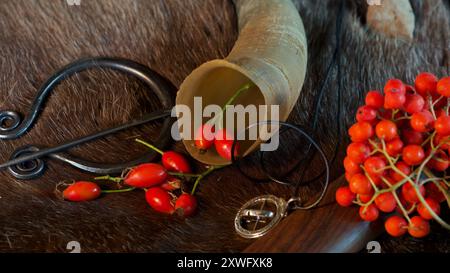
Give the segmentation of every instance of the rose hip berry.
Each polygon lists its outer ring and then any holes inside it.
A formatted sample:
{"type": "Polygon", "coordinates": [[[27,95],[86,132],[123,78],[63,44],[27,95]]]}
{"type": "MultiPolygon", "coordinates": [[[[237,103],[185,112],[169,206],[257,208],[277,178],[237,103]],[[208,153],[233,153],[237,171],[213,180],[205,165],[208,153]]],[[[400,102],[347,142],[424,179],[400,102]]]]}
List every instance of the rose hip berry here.
{"type": "Polygon", "coordinates": [[[133,187],[142,188],[148,188],[152,187],[157,186],[165,182],[168,176],[167,172],[164,167],[158,164],[152,163],[145,163],[147,164],[142,164],[132,169],[126,176],[124,180],[125,184],[133,187]]]}
{"type": "Polygon", "coordinates": [[[163,189],[159,187],[155,187],[147,190],[145,195],[147,203],[156,211],[167,214],[172,214],[175,210],[172,197],[168,192],[163,189]]]}
{"type": "Polygon", "coordinates": [[[196,211],[197,207],[197,200],[193,195],[185,193],[183,193],[176,201],[175,205],[175,209],[177,213],[181,216],[185,217],[189,217],[193,215],[196,211]]]}
{"type": "Polygon", "coordinates": [[[194,143],[196,147],[202,151],[206,151],[214,145],[215,131],[214,126],[210,125],[206,123],[199,127],[196,133],[194,143]]]}
{"type": "MultiPolygon", "coordinates": [[[[229,134],[225,129],[224,129],[217,131],[216,137],[214,142],[217,153],[223,158],[227,160],[231,160],[232,158],[232,146],[234,141],[234,137],[229,134]]],[[[234,148],[234,156],[237,157],[240,148],[238,143],[237,142],[234,148]]]]}
{"type": "Polygon", "coordinates": [[[74,202],[78,202],[89,201],[97,199],[101,194],[101,190],[100,188],[96,183],[83,181],[79,181],[72,184],[67,187],[63,192],[63,198],[66,200],[74,202]]]}

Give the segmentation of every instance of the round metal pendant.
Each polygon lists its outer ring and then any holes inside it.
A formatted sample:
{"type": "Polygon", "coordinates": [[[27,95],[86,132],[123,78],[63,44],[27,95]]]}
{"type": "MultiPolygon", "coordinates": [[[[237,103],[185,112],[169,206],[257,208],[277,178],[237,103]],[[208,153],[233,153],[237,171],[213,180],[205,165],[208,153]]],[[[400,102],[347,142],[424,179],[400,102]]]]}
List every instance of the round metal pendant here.
{"type": "Polygon", "coordinates": [[[244,238],[257,238],[263,236],[276,226],[286,214],[288,204],[285,200],[272,195],[267,195],[263,196],[260,196],[253,199],[244,204],[238,212],[235,218],[235,228],[237,233],[244,238]]]}

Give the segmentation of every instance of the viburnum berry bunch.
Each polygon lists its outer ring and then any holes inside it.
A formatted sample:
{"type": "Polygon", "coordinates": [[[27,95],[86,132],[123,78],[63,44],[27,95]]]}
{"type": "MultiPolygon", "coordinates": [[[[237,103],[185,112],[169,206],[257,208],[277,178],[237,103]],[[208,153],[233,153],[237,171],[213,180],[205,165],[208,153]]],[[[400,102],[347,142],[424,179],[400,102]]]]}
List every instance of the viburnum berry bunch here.
{"type": "Polygon", "coordinates": [[[431,73],[421,73],[416,77],[414,86],[405,84],[399,79],[389,79],[384,88],[384,94],[378,91],[369,91],[366,96],[364,105],[357,110],[355,124],[351,126],[348,132],[352,141],[347,148],[347,155],[344,160],[345,176],[349,184],[336,190],[336,200],[340,205],[346,207],[355,204],[360,206],[359,215],[364,221],[376,221],[382,212],[391,214],[385,222],[385,229],[392,236],[402,236],[407,232],[412,236],[418,238],[426,236],[430,233],[429,221],[433,219],[449,230],[450,225],[441,218],[441,206],[446,202],[450,208],[449,178],[447,173],[450,165],[450,76],[439,79],[431,73]]]}

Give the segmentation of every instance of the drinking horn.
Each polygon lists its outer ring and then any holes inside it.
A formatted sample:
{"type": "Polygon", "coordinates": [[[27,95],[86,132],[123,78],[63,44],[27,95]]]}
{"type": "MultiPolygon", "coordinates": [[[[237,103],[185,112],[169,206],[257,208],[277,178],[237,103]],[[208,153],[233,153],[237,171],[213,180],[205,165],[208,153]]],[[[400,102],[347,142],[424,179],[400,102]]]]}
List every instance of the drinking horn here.
{"type": "MultiPolygon", "coordinates": [[[[245,84],[251,83],[252,87],[239,96],[235,103],[243,106],[254,105],[258,108],[263,105],[269,106],[274,105],[279,105],[279,120],[285,121],[298,100],[305,78],[307,62],[307,42],[303,23],[296,8],[291,0],[234,0],[238,19],[239,35],[235,44],[227,58],[209,61],[196,68],[182,83],[176,97],[176,112],[180,112],[182,106],[190,108],[191,121],[195,120],[194,101],[194,97],[201,97],[203,107],[212,104],[222,106],[245,84]]],[[[196,159],[206,164],[219,165],[230,163],[218,155],[215,149],[210,149],[206,152],[200,151],[195,147],[193,137],[198,129],[193,126],[195,122],[191,122],[190,129],[179,124],[179,133],[188,152],[196,159]]],[[[258,147],[258,140],[253,142],[241,145],[240,153],[245,155],[258,147]]],[[[267,111],[263,114],[258,113],[258,122],[270,119],[267,111]]],[[[211,118],[205,118],[202,122],[211,118]]]]}

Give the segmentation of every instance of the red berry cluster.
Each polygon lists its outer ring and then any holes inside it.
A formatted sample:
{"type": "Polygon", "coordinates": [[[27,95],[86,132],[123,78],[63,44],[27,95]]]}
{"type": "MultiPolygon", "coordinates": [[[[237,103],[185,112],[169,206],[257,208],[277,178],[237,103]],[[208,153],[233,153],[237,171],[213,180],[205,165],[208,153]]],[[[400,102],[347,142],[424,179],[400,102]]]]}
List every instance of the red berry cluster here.
{"type": "Polygon", "coordinates": [[[189,217],[195,213],[197,206],[195,195],[182,192],[178,198],[174,193],[181,188],[181,180],[177,177],[201,177],[197,175],[190,174],[191,170],[190,164],[184,156],[174,151],[168,151],[164,152],[145,142],[138,140],[138,142],[147,146],[161,154],[161,164],[151,163],[147,163],[139,165],[127,171],[123,177],[112,177],[108,176],[96,178],[96,180],[110,180],[118,183],[120,187],[126,186],[126,189],[112,190],[101,190],[96,183],[84,181],[75,182],[67,187],[63,192],[63,198],[72,202],[90,201],[98,198],[103,193],[117,193],[131,191],[135,189],[144,189],[146,193],[145,198],[149,205],[156,211],[167,214],[172,214],[176,212],[185,217],[189,217]]]}
{"type": "Polygon", "coordinates": [[[345,175],[349,185],[339,188],[336,193],[336,200],[342,206],[346,207],[355,204],[360,205],[359,214],[364,221],[374,221],[378,219],[381,212],[392,213],[385,222],[385,229],[392,236],[401,236],[407,232],[413,237],[420,238],[429,234],[430,230],[429,220],[433,219],[449,230],[450,226],[440,216],[442,203],[446,201],[450,207],[449,181],[446,172],[450,165],[450,118],[449,114],[450,100],[450,77],[439,79],[431,73],[420,73],[415,80],[415,86],[406,85],[399,79],[390,79],[384,87],[384,94],[378,91],[369,91],[365,99],[365,105],[358,109],[356,115],[357,122],[348,130],[352,142],[347,148],[347,155],[344,160],[345,175]]]}
{"type": "MultiPolygon", "coordinates": [[[[191,168],[189,163],[183,155],[173,151],[168,151],[164,152],[152,145],[141,140],[135,140],[153,150],[161,155],[161,164],[151,163],[142,164],[126,171],[122,177],[115,177],[107,176],[95,178],[98,180],[109,180],[118,183],[120,188],[127,186],[123,189],[113,190],[102,190],[96,183],[85,181],[74,182],[66,187],[62,194],[64,199],[75,202],[88,201],[96,199],[103,193],[118,193],[130,191],[137,189],[144,189],[146,193],[146,202],[156,211],[167,214],[172,214],[175,212],[185,217],[193,216],[197,208],[197,201],[194,195],[198,185],[202,179],[214,171],[226,166],[209,166],[206,171],[200,174],[191,174],[191,168]],[[182,181],[180,179],[188,180],[195,179],[194,184],[190,193],[186,193],[182,191],[182,181]],[[181,194],[177,197],[174,191],[181,191],[181,194]]],[[[245,84],[227,101],[220,114],[209,123],[205,123],[199,128],[195,137],[195,144],[198,149],[205,151],[209,149],[214,145],[217,152],[221,157],[227,160],[231,160],[232,151],[234,139],[225,129],[221,129],[215,132],[215,127],[216,121],[222,122],[226,106],[230,105],[244,92],[250,89],[254,84],[245,84]]],[[[234,155],[237,156],[240,144],[236,143],[234,150],[234,155]]]]}

